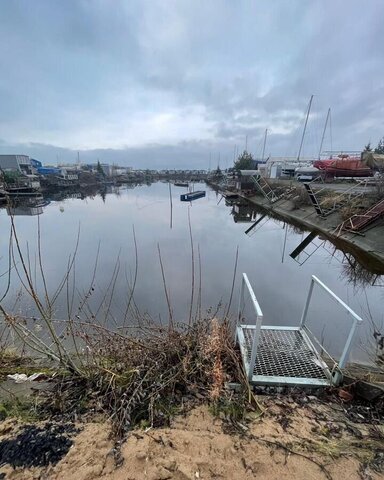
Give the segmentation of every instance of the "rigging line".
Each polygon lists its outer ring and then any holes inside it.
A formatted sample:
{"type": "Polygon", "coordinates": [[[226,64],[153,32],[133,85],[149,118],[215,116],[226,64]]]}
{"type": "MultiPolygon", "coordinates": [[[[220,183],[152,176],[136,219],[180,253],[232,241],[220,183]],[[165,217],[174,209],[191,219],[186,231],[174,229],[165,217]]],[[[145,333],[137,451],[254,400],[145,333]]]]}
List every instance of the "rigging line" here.
{"type": "Polygon", "coordinates": [[[325,123],[324,128],[322,135],[319,151],[318,156],[319,161],[323,145],[325,135],[327,127],[327,126],[330,116],[331,109],[329,107],[327,114],[325,123]]]}

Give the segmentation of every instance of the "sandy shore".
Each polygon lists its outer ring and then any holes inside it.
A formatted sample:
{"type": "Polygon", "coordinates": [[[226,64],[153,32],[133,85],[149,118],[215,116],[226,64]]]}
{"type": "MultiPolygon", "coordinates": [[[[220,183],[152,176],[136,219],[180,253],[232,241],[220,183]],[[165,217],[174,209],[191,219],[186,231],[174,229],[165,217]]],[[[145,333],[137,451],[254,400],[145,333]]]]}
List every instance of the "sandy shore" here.
{"type": "MultiPolygon", "coordinates": [[[[250,419],[239,425],[230,424],[223,418],[213,417],[207,406],[197,407],[186,415],[176,417],[169,428],[139,430],[133,431],[122,445],[118,457],[109,436],[110,432],[108,422],[95,422],[78,425],[82,431],[73,437],[73,444],[68,453],[54,466],[26,469],[13,469],[9,464],[0,468],[0,478],[10,479],[94,480],[98,479],[119,480],[192,480],[196,479],[209,480],[217,479],[232,480],[264,479],[269,480],[293,479],[297,480],[320,479],[351,480],[365,478],[375,480],[383,477],[383,472],[375,471],[384,468],[384,449],[382,441],[373,438],[369,426],[362,423],[353,423],[346,415],[341,403],[322,403],[312,397],[306,397],[303,402],[291,399],[264,398],[264,414],[256,419],[250,419]]],[[[14,434],[19,427],[17,423],[7,420],[0,429],[0,441],[14,434]]]]}

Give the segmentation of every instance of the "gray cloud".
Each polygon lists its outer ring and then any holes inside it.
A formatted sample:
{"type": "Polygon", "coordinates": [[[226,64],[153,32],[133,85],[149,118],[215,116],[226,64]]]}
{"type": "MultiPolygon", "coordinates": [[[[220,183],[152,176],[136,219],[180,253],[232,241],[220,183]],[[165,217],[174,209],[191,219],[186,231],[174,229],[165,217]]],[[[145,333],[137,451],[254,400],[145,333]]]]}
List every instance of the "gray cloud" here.
{"type": "MultiPolygon", "coordinates": [[[[0,151],[22,151],[49,161],[75,159],[77,149],[84,158],[102,157],[105,161],[119,161],[137,166],[207,166],[209,156],[229,160],[235,144],[242,145],[247,134],[250,148],[258,151],[265,128],[269,127],[268,151],[274,155],[296,155],[306,106],[310,95],[316,94],[305,144],[305,154],[316,154],[328,105],[332,107],[333,147],[347,150],[357,150],[370,140],[375,144],[384,133],[384,49],[381,37],[384,4],[381,0],[349,1],[347,9],[343,0],[233,2],[214,0],[207,2],[172,1],[66,0],[2,0],[0,22],[0,60],[2,67],[0,78],[0,151]]],[[[328,134],[325,147],[331,148],[328,134]]]]}

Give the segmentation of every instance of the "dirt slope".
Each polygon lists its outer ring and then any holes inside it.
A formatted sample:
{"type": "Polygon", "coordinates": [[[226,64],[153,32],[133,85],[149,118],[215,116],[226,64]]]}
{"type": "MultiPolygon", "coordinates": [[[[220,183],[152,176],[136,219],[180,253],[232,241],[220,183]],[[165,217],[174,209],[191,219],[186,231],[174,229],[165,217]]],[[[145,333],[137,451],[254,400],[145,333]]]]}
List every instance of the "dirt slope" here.
{"type": "Polygon", "coordinates": [[[90,480],[98,479],[119,480],[188,480],[201,479],[244,480],[257,479],[274,480],[293,479],[297,480],[320,479],[351,480],[384,478],[382,474],[375,472],[373,468],[383,466],[373,452],[380,450],[380,442],[375,443],[370,436],[366,426],[353,424],[343,416],[342,408],[337,405],[326,406],[314,401],[306,405],[270,399],[265,402],[266,412],[262,417],[247,424],[244,428],[238,425],[240,433],[224,433],[228,427],[224,420],[213,417],[206,406],[197,407],[187,415],[177,417],[170,428],[139,430],[133,433],[121,448],[123,464],[116,468],[112,443],[109,439],[109,429],[106,423],[88,423],[74,439],[74,443],[67,455],[55,466],[25,470],[4,466],[0,470],[7,480],[15,479],[90,480]]]}

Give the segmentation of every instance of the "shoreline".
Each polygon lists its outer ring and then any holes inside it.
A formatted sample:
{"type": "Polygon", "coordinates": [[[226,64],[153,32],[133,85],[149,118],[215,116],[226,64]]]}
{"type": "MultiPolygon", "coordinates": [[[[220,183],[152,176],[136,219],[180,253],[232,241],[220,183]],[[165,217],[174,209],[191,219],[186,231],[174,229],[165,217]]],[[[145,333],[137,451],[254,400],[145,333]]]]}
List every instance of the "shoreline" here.
{"type": "MultiPolygon", "coordinates": [[[[316,233],[324,237],[345,253],[351,253],[362,265],[373,273],[380,275],[384,275],[384,225],[377,225],[371,228],[363,234],[356,234],[345,232],[340,235],[335,235],[334,231],[342,221],[340,213],[336,211],[330,215],[324,218],[318,216],[315,211],[312,205],[294,208],[291,200],[287,199],[282,199],[273,204],[271,204],[265,199],[259,195],[247,196],[238,192],[236,192],[240,198],[257,207],[267,214],[277,217],[303,229],[316,233]]],[[[223,190],[219,185],[211,183],[208,185],[224,194],[223,190]]]]}

